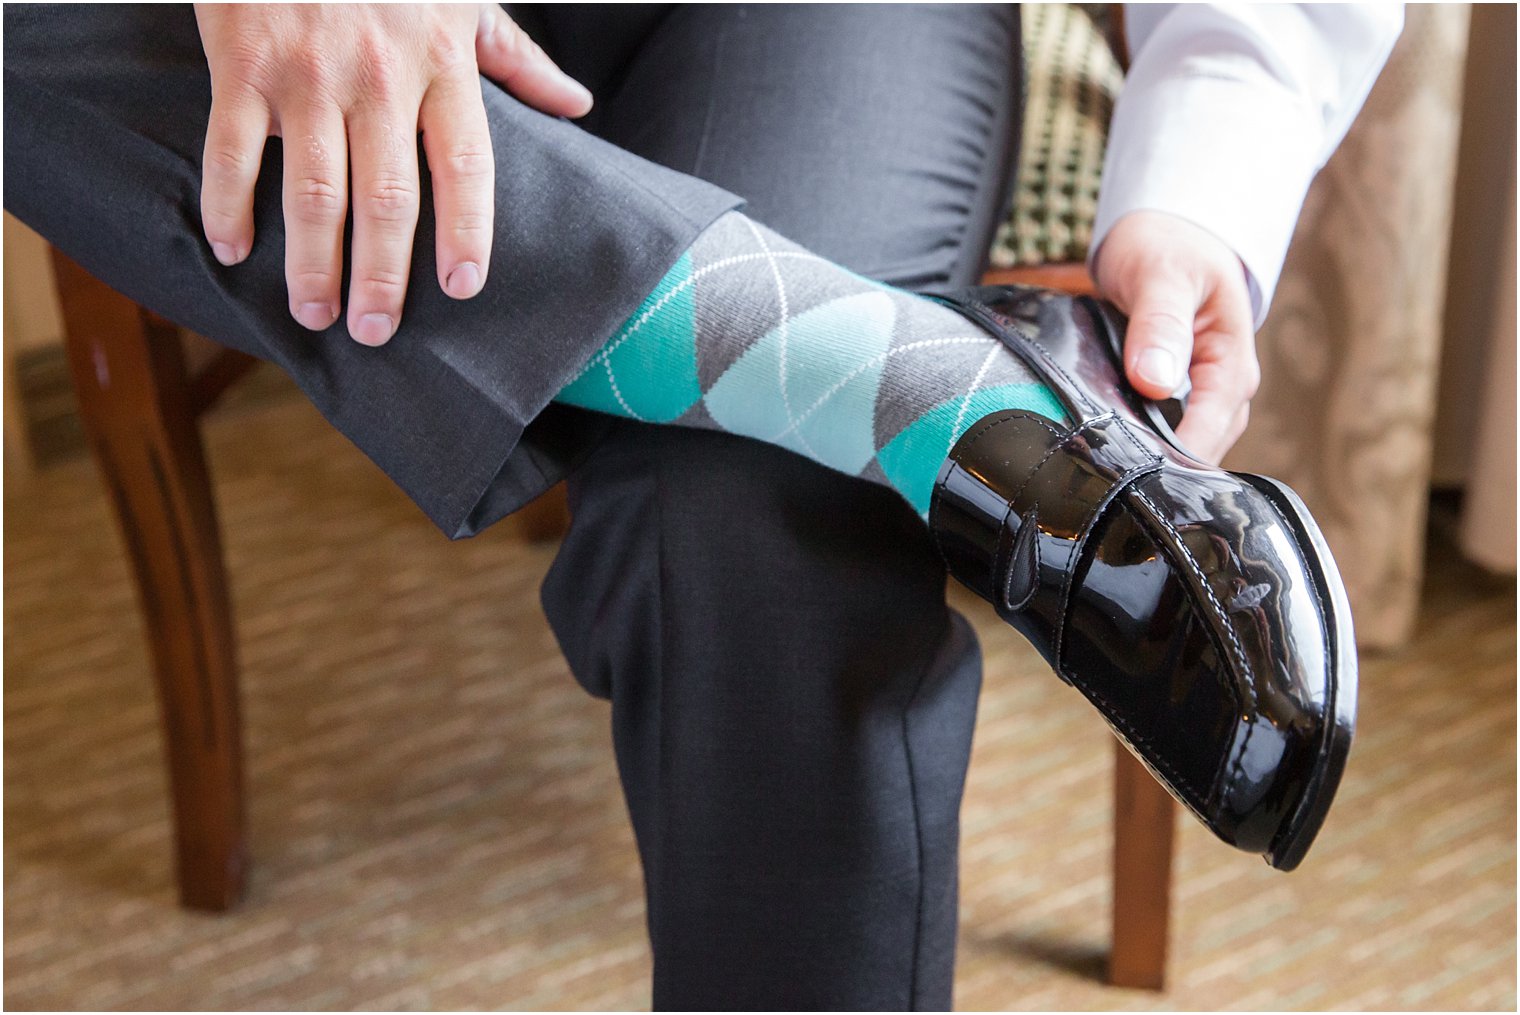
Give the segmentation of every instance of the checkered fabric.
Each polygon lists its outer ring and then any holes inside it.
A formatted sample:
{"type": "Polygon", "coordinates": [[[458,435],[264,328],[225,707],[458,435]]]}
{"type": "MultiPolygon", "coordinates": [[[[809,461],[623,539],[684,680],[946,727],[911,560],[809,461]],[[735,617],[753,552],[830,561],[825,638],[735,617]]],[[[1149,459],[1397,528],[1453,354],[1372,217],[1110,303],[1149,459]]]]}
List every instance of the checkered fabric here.
{"type": "Polygon", "coordinates": [[[1021,4],[1026,96],[1020,154],[1010,215],[998,230],[989,258],[995,268],[1084,261],[1090,246],[1110,120],[1124,74],[1098,20],[1108,15],[1108,5],[1043,4],[1021,4]]]}

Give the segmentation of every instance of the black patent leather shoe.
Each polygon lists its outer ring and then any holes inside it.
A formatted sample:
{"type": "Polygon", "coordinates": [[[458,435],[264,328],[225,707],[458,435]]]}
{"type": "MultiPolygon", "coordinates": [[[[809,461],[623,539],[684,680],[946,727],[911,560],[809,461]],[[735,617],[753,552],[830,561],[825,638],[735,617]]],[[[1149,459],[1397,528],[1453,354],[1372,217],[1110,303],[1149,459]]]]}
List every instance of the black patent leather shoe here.
{"type": "Polygon", "coordinates": [[[1348,599],[1326,543],[1298,496],[1277,480],[1208,466],[1184,452],[1171,429],[1181,406],[1146,401],[1125,382],[1122,366],[1123,319],[1108,304],[1028,287],[971,288],[940,299],[1004,341],[1061,398],[1070,418],[1063,426],[1020,410],[992,413],[964,432],[937,476],[929,523],[951,574],[986,600],[1037,647],[1062,678],[1080,690],[1170,792],[1222,839],[1287,871],[1299,864],[1320,828],[1344,768],[1354,728],[1357,665],[1348,599]]]}

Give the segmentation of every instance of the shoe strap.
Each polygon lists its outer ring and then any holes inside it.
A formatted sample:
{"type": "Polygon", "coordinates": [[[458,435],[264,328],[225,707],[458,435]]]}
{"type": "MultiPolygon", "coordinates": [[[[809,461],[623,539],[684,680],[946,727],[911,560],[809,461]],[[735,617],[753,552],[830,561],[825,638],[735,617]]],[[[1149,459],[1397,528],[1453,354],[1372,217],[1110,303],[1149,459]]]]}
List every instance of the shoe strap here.
{"type": "Polygon", "coordinates": [[[1122,345],[1128,321],[1111,303],[1089,296],[1074,297],[1050,290],[1024,286],[978,286],[932,298],[961,313],[1002,342],[1034,371],[1041,381],[1056,394],[1073,420],[1095,419],[1122,402],[1136,418],[1147,419],[1150,426],[1172,430],[1180,423],[1191,387],[1188,380],[1173,398],[1149,401],[1134,390],[1125,377],[1122,345]]]}
{"type": "Polygon", "coordinates": [[[1060,674],[1065,618],[1070,604],[1072,583],[1091,533],[1114,498],[1139,477],[1160,468],[1161,458],[1134,437],[1126,423],[1110,412],[1067,429],[1026,411],[1003,411],[984,418],[958,441],[937,480],[929,520],[949,572],[992,604],[1003,618],[1024,633],[1060,674]]]}

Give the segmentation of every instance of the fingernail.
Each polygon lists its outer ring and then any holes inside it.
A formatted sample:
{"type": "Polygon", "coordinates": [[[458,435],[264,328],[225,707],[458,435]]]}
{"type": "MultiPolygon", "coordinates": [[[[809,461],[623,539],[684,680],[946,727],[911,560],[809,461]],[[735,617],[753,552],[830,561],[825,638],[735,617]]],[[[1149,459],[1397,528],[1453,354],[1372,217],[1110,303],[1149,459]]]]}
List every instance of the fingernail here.
{"type": "Polygon", "coordinates": [[[1175,391],[1181,380],[1179,367],[1177,359],[1170,351],[1160,347],[1151,347],[1142,352],[1137,363],[1137,370],[1141,377],[1150,383],[1165,389],[1169,393],[1175,391]]]}
{"type": "Polygon", "coordinates": [[[373,346],[382,345],[392,337],[395,327],[392,317],[377,312],[362,315],[351,333],[353,339],[364,345],[373,346]]]}
{"type": "Polygon", "coordinates": [[[482,276],[479,268],[474,262],[465,262],[456,266],[447,276],[444,287],[447,294],[455,299],[466,299],[475,296],[482,288],[482,276]]]}
{"type": "Polygon", "coordinates": [[[330,303],[314,302],[308,302],[300,305],[294,315],[298,322],[308,329],[316,331],[324,330],[333,324],[337,315],[336,310],[330,303]]]}
{"type": "Polygon", "coordinates": [[[222,242],[213,242],[212,247],[214,255],[223,266],[230,266],[238,262],[239,258],[237,249],[230,244],[222,242]]]}

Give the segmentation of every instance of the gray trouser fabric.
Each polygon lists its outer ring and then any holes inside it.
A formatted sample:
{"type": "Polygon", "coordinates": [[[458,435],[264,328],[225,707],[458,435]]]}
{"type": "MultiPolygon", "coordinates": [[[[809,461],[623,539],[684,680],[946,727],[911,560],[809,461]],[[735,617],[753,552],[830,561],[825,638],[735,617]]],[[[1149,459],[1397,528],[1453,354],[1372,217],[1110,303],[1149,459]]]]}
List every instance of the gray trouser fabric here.
{"type": "Polygon", "coordinates": [[[640,159],[566,122],[530,110],[490,83],[483,85],[497,165],[495,237],[487,287],[476,299],[456,303],[434,282],[432,217],[424,213],[414,247],[412,279],[398,336],[378,355],[349,341],[341,321],[319,337],[290,319],[284,281],[280,142],[270,141],[256,197],[256,240],[248,261],[227,269],[212,258],[199,226],[199,167],[210,100],[209,78],[190,5],[7,5],[4,12],[5,207],[111,286],[200,334],[280,364],[297,381],[319,410],[393,478],[448,535],[469,535],[525,502],[552,482],[540,474],[544,455],[519,443],[524,429],[629,314],[704,226],[740,201],[714,186],[640,159]]]}
{"type": "Polygon", "coordinates": [[[198,166],[210,92],[189,8],[5,8],[5,205],[102,278],[147,305],[213,338],[273,360],[451,536],[475,532],[569,470],[574,522],[543,590],[543,604],[578,681],[611,702],[618,762],[645,869],[657,1008],[943,1008],[950,1004],[955,942],[957,817],[981,675],[975,639],[943,601],[944,576],[918,520],[895,493],[744,438],[617,421],[545,404],[626,316],[698,231],[742,196],[755,219],[856,271],[902,286],[940,289],[974,280],[1004,201],[1017,131],[1017,16],[1010,7],[527,7],[515,13],[599,99],[584,129],[541,116],[485,84],[498,162],[497,235],[486,293],[462,304],[446,299],[432,281],[430,217],[424,214],[405,319],[395,340],[380,353],[351,344],[340,329],[314,337],[290,321],[284,295],[277,142],[271,142],[257,207],[259,240],[248,264],[225,270],[206,251],[197,216],[198,166]]]}
{"type": "MultiPolygon", "coordinates": [[[[980,684],[980,657],[970,628],[944,605],[944,574],[920,521],[896,494],[744,438],[619,422],[570,481],[574,522],[544,588],[543,604],[578,679],[613,703],[615,748],[645,867],[657,1009],[745,1008],[940,1009],[950,1006],[956,932],[958,814],[980,684]]],[[[1003,205],[1017,132],[1017,11],[1007,7],[769,7],[676,9],[643,40],[602,105],[604,136],[645,156],[744,195],[753,218],[852,269],[898,285],[937,289],[975,281],[1003,205]]],[[[560,33],[584,38],[582,17],[560,33]]]]}

